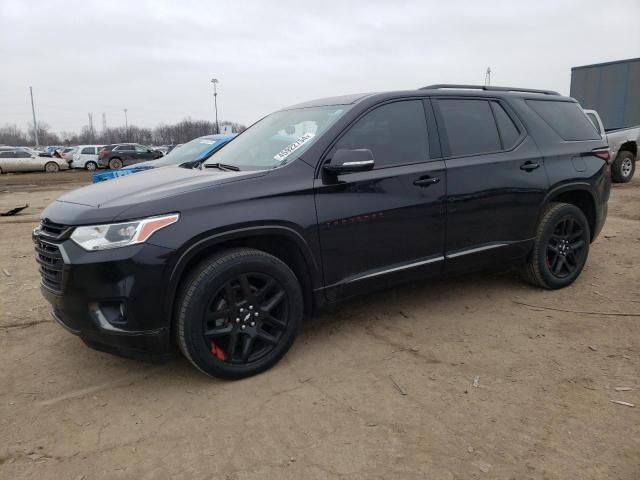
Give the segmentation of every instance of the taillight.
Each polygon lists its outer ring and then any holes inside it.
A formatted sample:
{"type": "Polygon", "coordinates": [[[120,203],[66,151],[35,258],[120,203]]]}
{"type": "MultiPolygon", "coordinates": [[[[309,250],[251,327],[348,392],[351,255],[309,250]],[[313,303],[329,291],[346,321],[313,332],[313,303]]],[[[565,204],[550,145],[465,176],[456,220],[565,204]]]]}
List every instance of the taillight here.
{"type": "Polygon", "coordinates": [[[610,157],[610,153],[608,149],[604,148],[602,149],[594,149],[591,153],[599,158],[600,158],[608,163],[609,163],[610,157]]]}
{"type": "Polygon", "coordinates": [[[102,158],[107,152],[108,151],[104,148],[99,151],[99,157],[102,158]]]}

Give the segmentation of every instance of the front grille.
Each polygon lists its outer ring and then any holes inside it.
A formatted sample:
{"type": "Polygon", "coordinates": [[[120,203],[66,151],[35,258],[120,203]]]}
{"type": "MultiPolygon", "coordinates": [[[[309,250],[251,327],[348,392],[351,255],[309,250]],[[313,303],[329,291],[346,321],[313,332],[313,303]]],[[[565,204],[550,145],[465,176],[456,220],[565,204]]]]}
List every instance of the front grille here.
{"type": "Polygon", "coordinates": [[[54,292],[58,293],[62,292],[64,264],[64,260],[59,246],[51,240],[59,241],[69,237],[73,227],[69,227],[44,220],[34,232],[33,237],[36,260],[38,264],[43,286],[54,292]]]}
{"type": "Polygon", "coordinates": [[[39,271],[41,275],[43,285],[51,290],[58,292],[62,292],[62,279],[64,264],[63,258],[59,248],[57,245],[44,241],[38,238],[35,242],[36,259],[39,265],[39,271]]]}
{"type": "Polygon", "coordinates": [[[52,222],[45,218],[41,222],[38,228],[38,235],[46,237],[56,240],[62,240],[67,238],[71,233],[73,227],[71,227],[52,222]]]}

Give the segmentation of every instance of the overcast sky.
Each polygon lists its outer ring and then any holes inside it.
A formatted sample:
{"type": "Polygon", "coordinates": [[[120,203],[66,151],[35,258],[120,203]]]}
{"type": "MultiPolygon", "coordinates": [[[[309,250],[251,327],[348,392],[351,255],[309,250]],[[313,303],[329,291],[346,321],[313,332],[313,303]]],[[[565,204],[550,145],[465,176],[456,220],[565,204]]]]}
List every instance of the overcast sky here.
{"type": "Polygon", "coordinates": [[[0,125],[15,124],[24,129],[31,118],[28,86],[33,85],[38,120],[47,122],[56,132],[78,130],[87,123],[87,112],[93,113],[95,127],[101,128],[103,111],[110,126],[125,124],[123,109],[128,108],[129,123],[150,127],[187,118],[213,119],[212,77],[219,78],[219,118],[249,124],[273,110],[313,98],[358,92],[409,89],[435,83],[483,83],[487,65],[492,68],[492,84],[552,89],[568,94],[572,66],[636,57],[640,57],[640,0],[420,1],[307,1],[121,0],[0,0],[0,125]]]}

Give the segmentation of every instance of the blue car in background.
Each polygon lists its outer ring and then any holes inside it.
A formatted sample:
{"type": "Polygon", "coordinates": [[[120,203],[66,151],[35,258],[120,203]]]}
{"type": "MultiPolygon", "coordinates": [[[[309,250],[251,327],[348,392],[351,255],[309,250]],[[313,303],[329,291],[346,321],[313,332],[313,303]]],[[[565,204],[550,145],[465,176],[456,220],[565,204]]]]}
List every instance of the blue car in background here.
{"type": "Polygon", "coordinates": [[[93,183],[96,183],[160,167],[169,166],[181,166],[189,168],[193,168],[208,158],[220,148],[238,134],[217,134],[215,135],[209,135],[197,138],[174,149],[165,156],[159,159],[140,163],[125,168],[94,174],[92,178],[93,183]]]}

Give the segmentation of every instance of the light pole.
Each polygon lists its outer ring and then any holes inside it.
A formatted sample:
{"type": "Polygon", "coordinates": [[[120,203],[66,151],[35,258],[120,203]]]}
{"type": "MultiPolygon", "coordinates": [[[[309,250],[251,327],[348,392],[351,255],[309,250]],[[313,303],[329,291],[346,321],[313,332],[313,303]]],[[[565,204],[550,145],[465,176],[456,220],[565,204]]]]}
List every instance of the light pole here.
{"type": "Polygon", "coordinates": [[[30,91],[31,101],[33,119],[34,131],[34,135],[35,139],[36,149],[39,148],[39,144],[38,131],[36,119],[34,103],[33,94],[33,90],[31,86],[29,87],[30,91]]]}
{"type": "Polygon", "coordinates": [[[128,119],[127,114],[128,110],[129,109],[125,108],[122,110],[124,111],[125,119],[125,140],[129,141],[128,140],[129,136],[128,131],[128,119]]]}
{"type": "Polygon", "coordinates": [[[217,98],[217,87],[216,87],[219,82],[217,78],[213,78],[212,77],[211,82],[213,84],[214,92],[214,98],[215,118],[216,130],[216,134],[220,134],[218,119],[217,98]]]}

